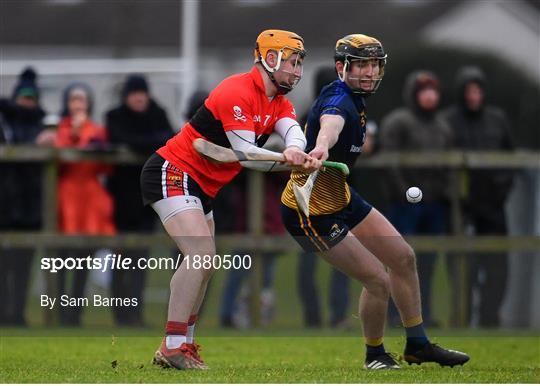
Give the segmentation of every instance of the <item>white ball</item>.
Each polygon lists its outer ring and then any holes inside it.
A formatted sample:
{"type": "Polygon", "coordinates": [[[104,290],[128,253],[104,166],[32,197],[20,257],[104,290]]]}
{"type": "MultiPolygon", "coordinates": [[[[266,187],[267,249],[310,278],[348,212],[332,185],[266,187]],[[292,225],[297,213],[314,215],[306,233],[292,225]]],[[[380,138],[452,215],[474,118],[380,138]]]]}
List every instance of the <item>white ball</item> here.
{"type": "Polygon", "coordinates": [[[417,187],[410,187],[407,191],[406,193],[406,197],[407,201],[413,203],[417,203],[421,201],[422,199],[422,191],[417,187]]]}

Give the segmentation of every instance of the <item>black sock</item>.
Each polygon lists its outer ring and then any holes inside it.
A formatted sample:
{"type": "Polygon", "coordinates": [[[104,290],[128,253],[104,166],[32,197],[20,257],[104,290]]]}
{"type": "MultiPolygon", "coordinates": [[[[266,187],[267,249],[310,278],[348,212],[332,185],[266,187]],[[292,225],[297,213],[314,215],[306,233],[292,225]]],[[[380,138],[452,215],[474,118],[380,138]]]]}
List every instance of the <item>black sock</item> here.
{"type": "Polygon", "coordinates": [[[429,341],[424,330],[423,322],[419,324],[411,327],[406,327],[407,343],[407,347],[415,349],[420,349],[426,345],[429,341]]]}
{"type": "Polygon", "coordinates": [[[385,351],[384,344],[380,343],[382,344],[375,346],[373,346],[366,344],[366,358],[371,359],[369,358],[374,358],[385,353],[385,351]]]}

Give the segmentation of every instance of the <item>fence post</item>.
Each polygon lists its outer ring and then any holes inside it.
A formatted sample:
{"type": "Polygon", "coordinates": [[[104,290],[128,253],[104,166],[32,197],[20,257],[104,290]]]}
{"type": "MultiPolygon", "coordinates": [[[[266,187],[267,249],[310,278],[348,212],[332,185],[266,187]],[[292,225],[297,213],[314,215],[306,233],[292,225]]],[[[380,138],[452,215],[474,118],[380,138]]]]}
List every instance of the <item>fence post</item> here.
{"type": "MultiPolygon", "coordinates": [[[[456,275],[448,275],[454,278],[451,284],[453,295],[451,301],[451,307],[452,311],[450,324],[455,327],[463,327],[467,325],[468,321],[468,301],[469,286],[468,279],[468,265],[467,256],[462,253],[452,256],[447,255],[447,259],[451,259],[450,264],[450,274],[453,270],[456,275]]],[[[450,175],[450,193],[451,215],[452,233],[456,236],[464,235],[463,222],[463,216],[460,202],[462,178],[466,171],[463,165],[451,168],[450,175]]]]}
{"type": "MultiPolygon", "coordinates": [[[[44,188],[42,194],[42,231],[48,237],[57,232],[57,193],[58,163],[56,157],[52,157],[44,164],[44,168],[42,174],[42,185],[44,188]]],[[[44,271],[42,272],[45,276],[46,293],[50,296],[57,296],[56,274],[44,271]]],[[[56,313],[44,306],[43,311],[43,315],[45,326],[53,326],[57,320],[56,313]]],[[[45,253],[53,253],[53,250],[47,250],[40,245],[37,250],[38,258],[44,257],[45,253]]]]}
{"type": "MultiPolygon", "coordinates": [[[[264,217],[264,174],[250,169],[248,179],[248,219],[249,235],[253,237],[258,237],[263,235],[264,217]]],[[[252,326],[257,327],[260,325],[260,297],[262,282],[262,260],[261,253],[258,251],[252,254],[252,268],[249,276],[250,280],[250,310],[252,326]]]]}

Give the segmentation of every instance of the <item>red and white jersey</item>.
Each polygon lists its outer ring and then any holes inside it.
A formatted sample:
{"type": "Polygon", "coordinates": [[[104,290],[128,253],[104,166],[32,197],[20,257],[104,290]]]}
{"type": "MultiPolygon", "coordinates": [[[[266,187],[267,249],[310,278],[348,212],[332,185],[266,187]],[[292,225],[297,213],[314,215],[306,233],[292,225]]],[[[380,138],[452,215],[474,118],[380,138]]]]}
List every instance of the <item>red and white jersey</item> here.
{"type": "Polygon", "coordinates": [[[208,196],[214,197],[221,188],[235,177],[241,171],[241,165],[237,163],[226,163],[218,164],[204,158],[196,152],[192,145],[194,138],[204,138],[220,146],[231,147],[225,132],[233,130],[247,130],[255,132],[258,146],[262,146],[268,137],[273,132],[275,123],[280,119],[288,117],[296,120],[296,115],[292,103],[285,97],[281,95],[275,96],[270,100],[266,95],[262,77],[257,68],[253,67],[250,72],[231,76],[222,81],[210,94],[190,122],[185,125],[180,132],[159,149],[157,153],[194,179],[208,196]]]}

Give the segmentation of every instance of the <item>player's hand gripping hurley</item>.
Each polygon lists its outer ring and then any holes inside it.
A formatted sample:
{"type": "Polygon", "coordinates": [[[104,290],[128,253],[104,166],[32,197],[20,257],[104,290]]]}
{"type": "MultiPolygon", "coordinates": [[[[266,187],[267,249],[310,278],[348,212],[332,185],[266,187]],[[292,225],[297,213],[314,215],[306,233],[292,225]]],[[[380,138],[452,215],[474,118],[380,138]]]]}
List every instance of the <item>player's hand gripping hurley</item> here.
{"type": "MultiPolygon", "coordinates": [[[[285,158],[281,153],[269,154],[262,154],[245,152],[219,146],[202,138],[198,138],[193,141],[193,146],[197,152],[206,157],[218,162],[227,163],[245,161],[272,161],[281,163],[285,162],[285,158]]],[[[300,210],[309,218],[309,203],[311,194],[314,184],[320,170],[315,170],[308,178],[306,182],[303,186],[293,185],[294,194],[300,210]]],[[[323,167],[330,167],[338,169],[346,175],[350,173],[347,165],[343,163],[330,161],[322,161],[323,167]]]]}
{"type": "MultiPolygon", "coordinates": [[[[198,153],[218,162],[227,163],[243,161],[271,161],[283,163],[286,161],[284,156],[280,153],[270,154],[260,154],[240,151],[220,146],[201,138],[198,138],[193,141],[193,146],[198,153]]],[[[337,162],[327,161],[322,162],[323,167],[330,167],[335,168],[341,171],[346,175],[349,175],[349,170],[346,164],[337,162]]]]}

